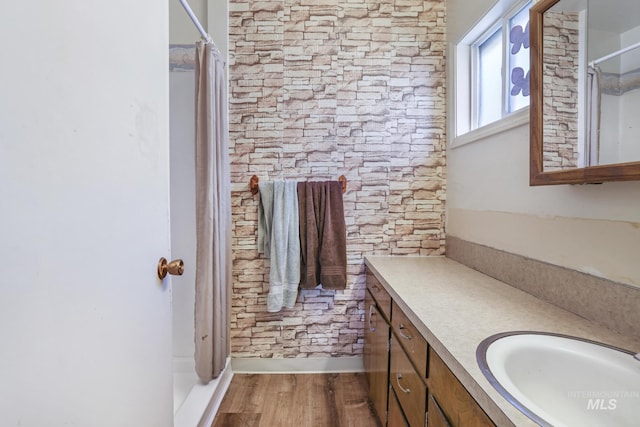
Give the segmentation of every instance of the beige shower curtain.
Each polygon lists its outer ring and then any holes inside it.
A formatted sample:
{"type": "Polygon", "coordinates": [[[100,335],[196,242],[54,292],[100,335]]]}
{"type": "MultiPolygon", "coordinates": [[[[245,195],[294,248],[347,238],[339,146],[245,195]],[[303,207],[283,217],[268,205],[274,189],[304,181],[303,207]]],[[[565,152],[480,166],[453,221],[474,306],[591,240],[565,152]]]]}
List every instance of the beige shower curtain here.
{"type": "Polygon", "coordinates": [[[223,58],[214,44],[201,41],[196,44],[196,212],[197,238],[195,322],[195,358],[197,375],[205,383],[218,376],[224,368],[229,351],[229,304],[231,284],[231,204],[226,103],[226,87],[223,58]]]}

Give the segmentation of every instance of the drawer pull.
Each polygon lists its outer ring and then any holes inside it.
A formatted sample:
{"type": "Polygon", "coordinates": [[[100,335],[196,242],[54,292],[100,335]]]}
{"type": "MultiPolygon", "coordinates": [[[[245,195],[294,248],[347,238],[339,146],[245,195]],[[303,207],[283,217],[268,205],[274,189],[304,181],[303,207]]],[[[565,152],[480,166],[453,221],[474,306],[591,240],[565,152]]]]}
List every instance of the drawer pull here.
{"type": "Polygon", "coordinates": [[[396,376],[396,381],[398,386],[401,390],[403,392],[408,394],[412,391],[408,388],[404,389],[400,383],[401,378],[402,380],[402,375],[399,373],[397,373],[396,376]]]}
{"type": "Polygon", "coordinates": [[[401,337],[405,339],[410,340],[412,339],[412,336],[406,334],[401,331],[405,330],[405,326],[403,324],[399,324],[399,330],[398,332],[401,337]]]}
{"type": "Polygon", "coordinates": [[[374,306],[375,305],[371,304],[369,310],[369,322],[368,320],[370,330],[371,332],[375,332],[375,326],[373,326],[372,317],[377,313],[373,312],[374,306]]]}

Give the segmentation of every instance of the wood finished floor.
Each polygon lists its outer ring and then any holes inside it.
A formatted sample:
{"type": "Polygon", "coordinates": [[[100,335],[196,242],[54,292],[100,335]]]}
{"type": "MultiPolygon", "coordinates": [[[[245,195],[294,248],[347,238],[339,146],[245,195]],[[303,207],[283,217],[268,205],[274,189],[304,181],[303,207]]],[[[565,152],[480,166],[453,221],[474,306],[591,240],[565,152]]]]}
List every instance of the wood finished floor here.
{"type": "Polygon", "coordinates": [[[377,427],[379,424],[369,404],[366,379],[364,373],[341,373],[337,374],[235,374],[214,421],[211,427],[377,427]]]}

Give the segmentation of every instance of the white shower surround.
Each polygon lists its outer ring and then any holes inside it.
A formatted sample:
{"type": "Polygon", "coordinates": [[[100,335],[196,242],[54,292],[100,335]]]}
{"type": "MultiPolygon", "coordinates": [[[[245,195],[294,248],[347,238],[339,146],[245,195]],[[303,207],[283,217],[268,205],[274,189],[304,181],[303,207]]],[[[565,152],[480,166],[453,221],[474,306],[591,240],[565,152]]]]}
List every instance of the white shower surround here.
{"type": "Polygon", "coordinates": [[[230,361],[228,357],[225,368],[219,376],[205,385],[199,381],[195,372],[195,364],[193,358],[184,358],[174,357],[174,427],[211,426],[220,405],[233,376],[230,361]]]}

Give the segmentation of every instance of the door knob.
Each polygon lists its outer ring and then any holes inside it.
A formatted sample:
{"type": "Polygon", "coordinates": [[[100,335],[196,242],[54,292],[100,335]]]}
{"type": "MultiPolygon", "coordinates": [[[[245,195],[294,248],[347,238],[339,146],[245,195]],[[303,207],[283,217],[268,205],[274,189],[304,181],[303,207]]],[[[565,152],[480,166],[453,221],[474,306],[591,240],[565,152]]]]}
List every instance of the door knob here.
{"type": "Polygon", "coordinates": [[[182,259],[178,259],[168,262],[166,258],[162,257],[158,262],[157,271],[158,276],[161,280],[166,277],[167,273],[173,275],[182,275],[184,271],[184,263],[182,259]]]}

